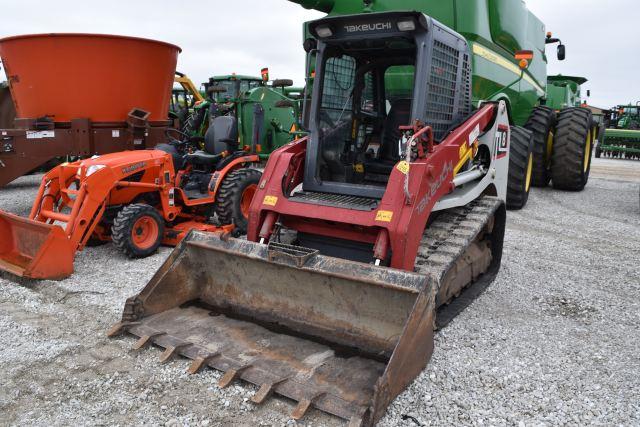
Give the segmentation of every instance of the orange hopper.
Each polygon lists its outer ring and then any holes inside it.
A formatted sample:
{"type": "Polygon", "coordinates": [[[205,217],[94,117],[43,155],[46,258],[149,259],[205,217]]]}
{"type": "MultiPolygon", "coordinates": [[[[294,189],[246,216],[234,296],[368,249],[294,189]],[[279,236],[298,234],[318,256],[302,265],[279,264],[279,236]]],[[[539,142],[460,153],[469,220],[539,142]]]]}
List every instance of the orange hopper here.
{"type": "Polygon", "coordinates": [[[87,118],[93,122],[124,122],[132,106],[150,112],[149,121],[163,121],[167,118],[172,86],[180,48],[168,43],[138,38],[109,35],[85,34],[42,34],[18,36],[0,39],[0,52],[16,106],[18,118],[34,118],[50,116],[57,122],[66,122],[79,118],[87,118]]]}

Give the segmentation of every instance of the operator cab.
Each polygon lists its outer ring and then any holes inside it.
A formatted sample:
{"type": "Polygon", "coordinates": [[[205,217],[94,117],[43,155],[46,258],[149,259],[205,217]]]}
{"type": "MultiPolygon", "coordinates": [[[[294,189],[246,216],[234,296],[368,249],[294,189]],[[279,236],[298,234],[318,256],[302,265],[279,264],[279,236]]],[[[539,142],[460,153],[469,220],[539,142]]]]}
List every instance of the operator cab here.
{"type": "Polygon", "coordinates": [[[399,127],[412,125],[417,120],[433,127],[436,142],[440,141],[452,127],[460,123],[471,112],[470,58],[466,41],[459,35],[423,14],[415,12],[370,13],[365,16],[327,18],[310,23],[310,30],[317,40],[316,67],[310,124],[310,139],[308,145],[303,192],[328,193],[375,199],[382,199],[392,169],[405,157],[406,137],[399,127]]]}

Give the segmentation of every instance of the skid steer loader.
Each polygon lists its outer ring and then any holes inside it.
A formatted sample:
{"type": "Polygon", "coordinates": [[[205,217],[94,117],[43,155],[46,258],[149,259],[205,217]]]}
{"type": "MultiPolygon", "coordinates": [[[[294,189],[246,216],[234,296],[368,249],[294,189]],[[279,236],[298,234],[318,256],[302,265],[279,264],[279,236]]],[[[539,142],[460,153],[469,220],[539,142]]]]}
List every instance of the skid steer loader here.
{"type": "Polygon", "coordinates": [[[154,150],[124,151],[60,165],[44,175],[28,219],[0,211],[0,269],[18,276],[37,279],[62,279],[72,274],[75,253],[88,245],[95,245],[112,240],[119,249],[131,258],[146,257],[155,252],[161,244],[176,245],[192,230],[227,233],[246,231],[249,207],[261,176],[260,171],[246,167],[259,161],[259,157],[238,149],[234,117],[219,117],[214,120],[205,137],[204,150],[199,150],[199,142],[187,143],[177,140],[167,131],[171,144],[159,144],[154,150]],[[218,224],[210,220],[216,213],[218,224]]]}
{"type": "Polygon", "coordinates": [[[482,103],[474,111],[471,101],[470,47],[462,36],[420,12],[393,12],[326,18],[312,23],[317,61],[310,116],[310,135],[276,150],[268,162],[249,212],[248,240],[194,231],[183,240],[139,295],[126,301],[122,320],[109,331],[110,337],[127,332],[140,338],[133,348],[154,344],[164,348],[162,363],[179,354],[193,360],[188,370],[192,374],[207,366],[223,371],[221,388],[240,378],[260,387],[251,400],[259,405],[274,393],[298,402],[291,416],[300,420],[311,406],[349,421],[351,425],[372,425],[383,416],[387,407],[426,366],[433,351],[433,326],[445,324],[492,281],[500,267],[506,215],[505,205],[511,131],[505,102],[482,103]],[[414,89],[408,98],[391,98],[384,77],[399,67],[414,69],[414,89]]]}

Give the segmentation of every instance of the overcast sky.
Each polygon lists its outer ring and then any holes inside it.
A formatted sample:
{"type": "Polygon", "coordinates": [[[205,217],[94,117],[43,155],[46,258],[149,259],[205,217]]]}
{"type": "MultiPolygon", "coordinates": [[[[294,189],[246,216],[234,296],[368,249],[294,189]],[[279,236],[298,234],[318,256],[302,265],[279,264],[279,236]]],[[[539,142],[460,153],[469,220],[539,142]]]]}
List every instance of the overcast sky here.
{"type": "MultiPolygon", "coordinates": [[[[183,48],[178,67],[199,84],[212,75],[232,73],[259,75],[260,67],[269,66],[272,78],[292,78],[298,85],[303,83],[304,65],[301,30],[303,21],[322,17],[320,13],[306,10],[285,0],[183,0],[179,2],[163,0],[113,0],[109,1],[65,0],[45,1],[37,0],[2,1],[0,37],[31,33],[60,32],[82,32],[109,33],[153,38],[177,44],[183,48]]],[[[581,75],[591,79],[586,87],[592,91],[591,104],[603,107],[640,100],[640,85],[637,80],[640,73],[640,12],[638,0],[527,0],[528,5],[567,46],[567,60],[561,63],[555,61],[554,47],[549,48],[550,74],[581,75]]]]}

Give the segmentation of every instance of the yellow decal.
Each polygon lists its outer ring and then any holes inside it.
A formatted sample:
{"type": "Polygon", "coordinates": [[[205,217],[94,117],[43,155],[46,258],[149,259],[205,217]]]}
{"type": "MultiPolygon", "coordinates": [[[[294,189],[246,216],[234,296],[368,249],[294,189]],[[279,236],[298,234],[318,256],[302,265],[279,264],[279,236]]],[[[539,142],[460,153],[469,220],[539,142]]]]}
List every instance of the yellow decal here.
{"type": "Polygon", "coordinates": [[[409,163],[405,161],[402,161],[398,163],[396,167],[399,171],[405,175],[409,172],[410,168],[410,167],[409,163]]]}
{"type": "Polygon", "coordinates": [[[393,217],[393,212],[391,211],[386,211],[380,210],[382,211],[378,211],[376,217],[376,221],[385,222],[391,222],[393,217]]]}
{"type": "MultiPolygon", "coordinates": [[[[518,66],[506,58],[479,44],[475,43],[473,45],[473,53],[478,56],[503,68],[510,71],[519,76],[522,71],[518,66]]],[[[540,94],[545,94],[544,88],[538,84],[526,71],[524,75],[524,80],[531,84],[540,94]]]]}
{"type": "Polygon", "coordinates": [[[265,196],[263,203],[264,205],[271,206],[276,206],[276,205],[278,201],[278,197],[274,196],[265,196]]]}
{"type": "Polygon", "coordinates": [[[462,144],[460,147],[459,152],[459,158],[461,159],[466,156],[467,150],[467,146],[466,144],[462,144]]]}
{"type": "Polygon", "coordinates": [[[354,171],[358,173],[363,173],[365,172],[364,165],[362,164],[355,164],[354,167],[354,171]]]}

